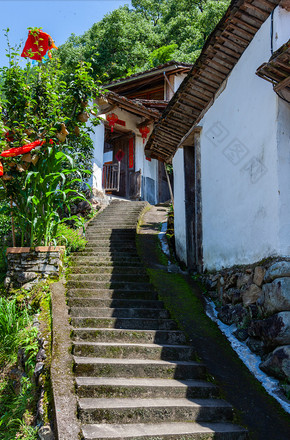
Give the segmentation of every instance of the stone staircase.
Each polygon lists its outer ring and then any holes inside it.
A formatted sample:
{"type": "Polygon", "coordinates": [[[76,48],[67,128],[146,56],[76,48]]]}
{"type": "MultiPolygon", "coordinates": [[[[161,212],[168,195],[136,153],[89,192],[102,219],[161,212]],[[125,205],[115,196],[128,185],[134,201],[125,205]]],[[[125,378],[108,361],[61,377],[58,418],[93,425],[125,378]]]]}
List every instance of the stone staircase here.
{"type": "Polygon", "coordinates": [[[155,292],[137,253],[135,242],[136,225],[141,212],[146,204],[139,202],[120,202],[114,201],[90,223],[87,232],[88,245],[85,250],[72,257],[73,269],[67,280],[68,298],[72,328],[74,367],[78,405],[78,415],[82,428],[82,438],[88,440],[127,439],[152,439],[244,440],[248,437],[246,431],[232,423],[233,409],[228,403],[218,397],[217,387],[206,380],[206,370],[204,365],[194,360],[194,348],[188,345],[184,333],[179,330],[155,292]]]}

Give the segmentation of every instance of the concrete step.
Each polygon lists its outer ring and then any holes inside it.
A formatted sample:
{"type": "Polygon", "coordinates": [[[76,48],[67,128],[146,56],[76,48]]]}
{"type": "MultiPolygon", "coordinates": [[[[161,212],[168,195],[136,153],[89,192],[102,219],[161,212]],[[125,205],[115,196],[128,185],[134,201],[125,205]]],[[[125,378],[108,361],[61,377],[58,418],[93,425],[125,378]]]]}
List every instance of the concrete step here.
{"type": "Polygon", "coordinates": [[[159,309],[163,309],[164,305],[162,301],[154,300],[125,299],[114,299],[110,300],[99,298],[85,298],[72,297],[68,298],[68,307],[98,307],[105,308],[107,307],[115,309],[116,308],[146,308],[153,309],[151,308],[159,309]]]}
{"type": "Polygon", "coordinates": [[[86,236],[87,246],[95,246],[99,248],[104,248],[112,246],[116,248],[120,248],[120,252],[125,246],[128,247],[136,248],[136,245],[135,238],[124,238],[123,240],[119,240],[105,239],[100,240],[94,237],[89,239],[86,236]]]}
{"type": "Polygon", "coordinates": [[[70,273],[67,277],[67,281],[94,281],[117,282],[125,282],[134,283],[138,282],[138,284],[143,283],[149,283],[149,278],[147,274],[139,274],[137,275],[133,273],[70,273]]]}
{"type": "Polygon", "coordinates": [[[198,423],[194,422],[178,423],[172,423],[167,421],[166,423],[128,424],[90,424],[82,426],[82,432],[85,440],[164,440],[247,440],[248,436],[246,430],[230,423],[198,423]]]}
{"type": "Polygon", "coordinates": [[[115,267],[111,265],[112,266],[105,266],[81,265],[77,264],[72,269],[72,273],[77,274],[77,273],[84,274],[84,273],[97,274],[123,275],[137,276],[141,275],[142,276],[147,275],[146,270],[140,266],[119,266],[115,267]]]}
{"type": "Polygon", "coordinates": [[[83,423],[82,430],[84,440],[104,440],[109,438],[123,440],[167,439],[194,440],[246,440],[245,431],[229,423],[232,419],[232,407],[218,397],[218,387],[206,381],[206,370],[204,365],[195,361],[194,347],[187,345],[185,334],[177,329],[153,288],[137,254],[136,243],[136,228],[139,215],[146,204],[142,203],[115,201],[91,221],[86,231],[87,246],[84,250],[71,256],[72,272],[68,277],[68,302],[71,317],[74,366],[79,419],[83,423]]]}
{"type": "Polygon", "coordinates": [[[88,226],[88,231],[92,230],[96,233],[112,233],[114,234],[120,232],[118,231],[123,231],[128,232],[126,231],[131,231],[136,233],[136,224],[133,225],[133,227],[129,225],[116,226],[114,225],[107,225],[103,223],[95,223],[88,226]]]}
{"type": "Polygon", "coordinates": [[[114,260],[124,259],[125,261],[132,258],[135,259],[139,259],[137,252],[138,251],[123,251],[125,252],[120,251],[116,251],[112,250],[108,251],[102,251],[96,250],[93,248],[85,248],[85,250],[78,252],[78,256],[83,257],[81,256],[101,257],[101,260],[104,261],[108,258],[110,258],[114,260]]]}
{"type": "Polygon", "coordinates": [[[173,399],[169,398],[153,399],[128,399],[124,398],[120,399],[90,398],[81,398],[78,403],[79,407],[79,417],[82,423],[98,423],[110,422],[114,419],[114,423],[148,423],[164,421],[173,422],[202,421],[211,422],[220,422],[231,421],[233,416],[233,411],[231,405],[220,399],[173,399]]]}
{"type": "Polygon", "coordinates": [[[182,398],[212,398],[218,396],[218,388],[214,385],[208,382],[200,380],[183,380],[181,381],[172,379],[138,378],[120,378],[86,377],[76,377],[77,393],[80,398],[137,398],[164,398],[168,397],[177,399],[182,398]]]}
{"type": "Polygon", "coordinates": [[[79,280],[81,279],[75,280],[72,279],[67,281],[66,285],[67,289],[73,288],[77,288],[110,289],[118,289],[125,290],[123,289],[132,290],[152,290],[152,284],[144,282],[140,282],[120,281],[121,282],[115,281],[101,281],[79,280]]]}
{"type": "Polygon", "coordinates": [[[135,329],[158,330],[173,330],[177,328],[176,322],[170,319],[161,319],[139,318],[127,318],[91,317],[71,317],[71,326],[78,328],[105,328],[128,329],[135,329]]]}
{"type": "Polygon", "coordinates": [[[82,256],[76,257],[71,255],[70,260],[73,268],[81,266],[90,267],[108,268],[119,270],[130,268],[143,269],[143,266],[140,261],[138,257],[134,258],[126,258],[128,259],[121,258],[117,260],[110,257],[102,258],[104,257],[82,256]]]}
{"type": "Polygon", "coordinates": [[[90,238],[97,240],[114,240],[118,241],[129,240],[134,240],[135,242],[136,236],[136,232],[134,229],[133,231],[127,230],[117,232],[97,233],[93,230],[95,229],[93,228],[88,231],[87,229],[85,236],[87,239],[90,238]]]}
{"type": "Polygon", "coordinates": [[[119,343],[81,342],[75,342],[73,348],[73,354],[82,357],[86,356],[91,357],[111,358],[130,359],[166,360],[170,360],[189,361],[194,360],[195,352],[193,347],[185,345],[169,345],[147,344],[119,343]]]}
{"type": "Polygon", "coordinates": [[[137,378],[150,378],[183,379],[204,379],[205,375],[205,366],[199,362],[189,361],[167,361],[159,360],[127,359],[82,357],[74,356],[75,366],[75,375],[80,376],[116,377],[137,378]]]}
{"type": "Polygon", "coordinates": [[[140,343],[144,344],[148,343],[152,344],[152,343],[173,345],[180,344],[186,344],[186,338],[183,332],[176,330],[136,330],[114,329],[107,329],[75,328],[72,331],[72,337],[74,341],[112,342],[133,343],[140,343]]]}
{"type": "Polygon", "coordinates": [[[127,243],[123,242],[123,244],[113,243],[110,242],[106,243],[99,243],[92,241],[88,241],[86,245],[85,250],[94,250],[98,252],[111,253],[135,253],[137,252],[135,243],[127,243]]]}
{"type": "Polygon", "coordinates": [[[127,291],[129,290],[115,289],[83,289],[71,289],[67,291],[67,297],[84,298],[91,298],[108,299],[112,299],[116,300],[121,299],[125,299],[132,300],[130,299],[149,300],[158,300],[158,296],[156,292],[152,291],[145,291],[139,290],[135,291],[133,290],[127,291]]]}
{"type": "MultiPolygon", "coordinates": [[[[116,221],[108,219],[99,219],[96,224],[95,226],[98,228],[102,228],[103,227],[109,229],[117,230],[126,229],[136,229],[137,223],[137,219],[132,219],[134,220],[128,219],[129,220],[124,219],[120,219],[120,221],[116,220],[116,221]]],[[[93,226],[92,224],[91,227],[93,226]]]]}
{"type": "Polygon", "coordinates": [[[132,246],[136,247],[135,238],[128,238],[124,237],[119,239],[113,238],[102,239],[94,237],[86,237],[88,244],[90,244],[98,246],[113,246],[117,247],[118,246],[122,247],[125,246],[132,246]]]}
{"type": "Polygon", "coordinates": [[[146,309],[138,308],[102,308],[80,307],[72,307],[70,310],[70,317],[86,317],[91,316],[95,318],[105,317],[126,318],[137,318],[166,319],[170,319],[170,314],[166,309],[144,308],[146,309]]]}

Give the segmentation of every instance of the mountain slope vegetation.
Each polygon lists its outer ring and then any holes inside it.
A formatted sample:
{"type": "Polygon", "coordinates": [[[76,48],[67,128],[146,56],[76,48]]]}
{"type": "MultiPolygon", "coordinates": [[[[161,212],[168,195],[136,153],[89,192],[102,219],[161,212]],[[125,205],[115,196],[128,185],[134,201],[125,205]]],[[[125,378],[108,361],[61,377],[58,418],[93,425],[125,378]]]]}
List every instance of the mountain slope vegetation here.
{"type": "Polygon", "coordinates": [[[146,70],[173,59],[180,62],[193,63],[197,58],[207,38],[225,12],[230,0],[132,0],[132,9],[125,5],[108,14],[100,21],[96,23],[86,32],[82,36],[71,35],[65,44],[61,46],[59,52],[63,65],[69,73],[73,71],[79,61],[90,61],[92,65],[92,73],[94,77],[98,77],[105,83],[141,71],[146,70]]]}

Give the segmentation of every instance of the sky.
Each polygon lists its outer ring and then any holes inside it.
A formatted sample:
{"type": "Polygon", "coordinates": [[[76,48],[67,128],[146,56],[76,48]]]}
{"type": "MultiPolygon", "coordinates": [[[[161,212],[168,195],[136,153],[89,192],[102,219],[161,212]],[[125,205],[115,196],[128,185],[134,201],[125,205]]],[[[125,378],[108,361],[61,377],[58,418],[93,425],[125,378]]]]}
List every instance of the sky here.
{"type": "Polygon", "coordinates": [[[48,33],[54,39],[56,46],[63,44],[72,33],[80,35],[90,28],[94,23],[100,20],[109,12],[121,6],[126,4],[130,6],[130,0],[46,0],[0,0],[0,67],[8,64],[5,50],[7,47],[3,29],[10,29],[9,35],[10,43],[14,45],[21,42],[23,47],[28,34],[27,27],[42,27],[43,31],[48,33]]]}

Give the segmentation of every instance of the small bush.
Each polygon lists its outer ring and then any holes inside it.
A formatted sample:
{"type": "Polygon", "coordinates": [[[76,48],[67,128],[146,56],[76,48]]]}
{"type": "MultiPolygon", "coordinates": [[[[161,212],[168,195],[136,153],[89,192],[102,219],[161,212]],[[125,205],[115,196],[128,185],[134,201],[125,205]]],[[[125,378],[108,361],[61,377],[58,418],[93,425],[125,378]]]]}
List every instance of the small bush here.
{"type": "Polygon", "coordinates": [[[8,206],[7,202],[0,201],[0,238],[2,238],[6,235],[11,233],[11,218],[10,216],[6,214],[1,212],[1,210],[5,208],[5,210],[8,206]]]}
{"type": "Polygon", "coordinates": [[[22,310],[19,309],[16,298],[11,300],[1,297],[0,298],[0,365],[8,356],[14,352],[19,342],[19,333],[21,329],[25,329],[29,322],[29,317],[26,307],[22,310]]]}
{"type": "Polygon", "coordinates": [[[82,237],[77,229],[74,229],[62,223],[62,224],[58,225],[57,233],[56,235],[56,239],[57,245],[61,245],[66,246],[66,251],[67,255],[68,255],[73,252],[79,251],[85,248],[87,242],[84,237],[82,237]]]}

